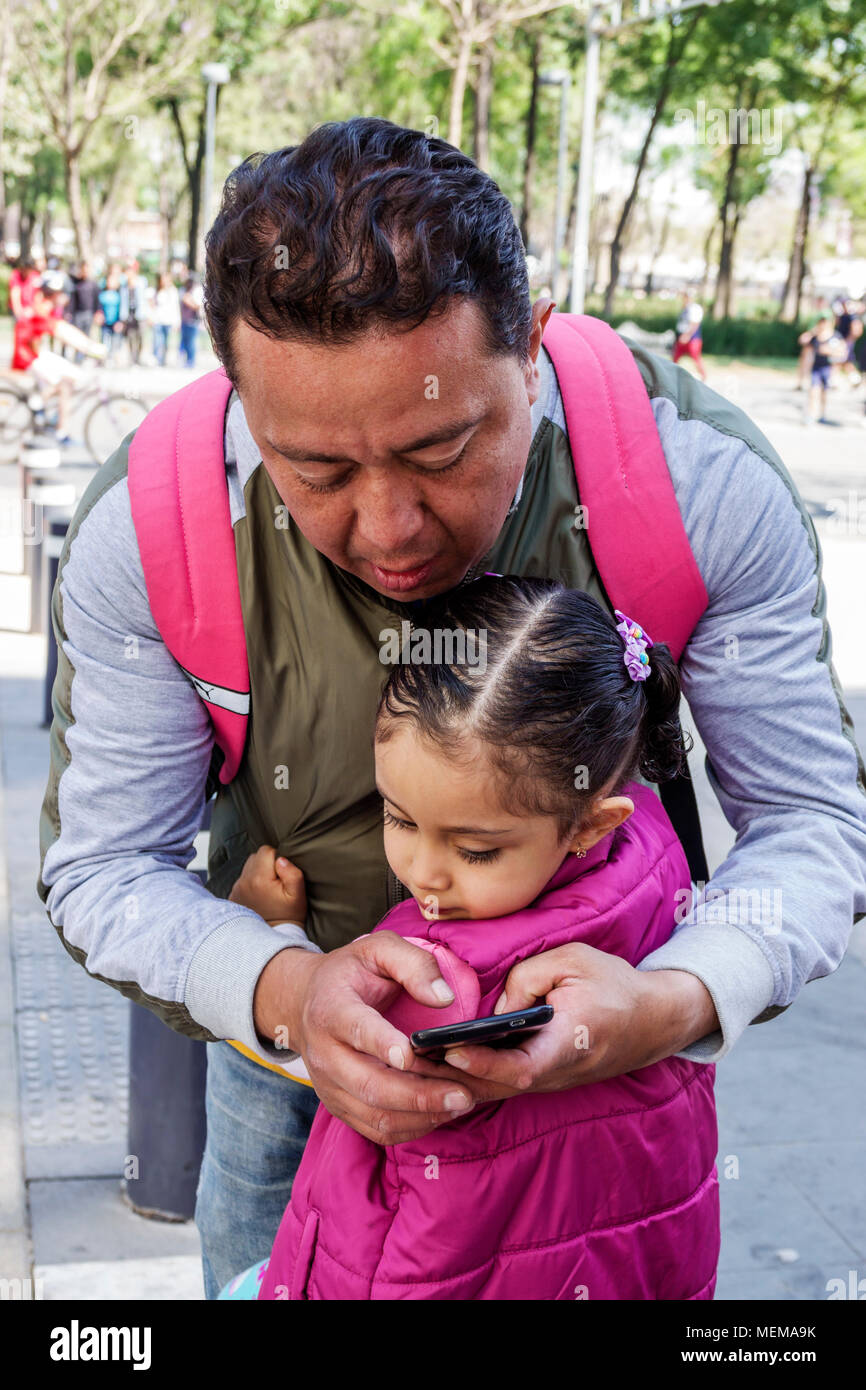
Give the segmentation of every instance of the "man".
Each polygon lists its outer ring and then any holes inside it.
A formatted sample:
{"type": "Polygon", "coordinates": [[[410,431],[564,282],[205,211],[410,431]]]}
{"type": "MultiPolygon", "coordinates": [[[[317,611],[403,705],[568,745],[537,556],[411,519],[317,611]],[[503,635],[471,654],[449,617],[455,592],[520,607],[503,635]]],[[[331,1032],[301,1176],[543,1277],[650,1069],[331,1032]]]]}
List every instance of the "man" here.
{"type": "Polygon", "coordinates": [[[141,357],[142,339],[142,325],[147,319],[147,295],[148,287],[146,277],[141,273],[138,261],[134,258],[127,258],[125,266],[125,271],[121,281],[121,318],[125,326],[125,334],[129,351],[131,365],[137,365],[141,357]]]}
{"type": "Polygon", "coordinates": [[[831,384],[834,365],[840,365],[848,359],[848,345],[834,328],[832,319],[827,315],[821,315],[813,329],[807,329],[797,338],[800,347],[809,351],[811,356],[810,391],[804,422],[807,426],[814,423],[833,424],[826,416],[827,397],[831,384]]]}
{"type": "Polygon", "coordinates": [[[103,360],[106,350],[63,318],[64,276],[60,271],[49,271],[41,279],[35,291],[29,316],[23,319],[18,348],[22,370],[29,370],[39,383],[45,399],[57,398],[57,423],[55,432],[57,444],[69,445],[73,442],[69,433],[69,419],[74,389],[81,379],[81,369],[50,348],[49,343],[52,337],[65,346],[76,349],[80,355],[103,360]]]}
{"type": "MultiPolygon", "coordinates": [[[[66,317],[79,331],[89,338],[94,320],[99,306],[99,285],[93,276],[89,262],[85,260],[81,263],[77,275],[72,276],[72,290],[66,306],[66,317]]],[[[75,360],[79,363],[82,359],[82,354],[78,353],[75,360]]]]}
{"type": "Polygon", "coordinates": [[[321,126],[299,146],[248,159],[232,174],[208,242],[206,312],[215,348],[236,388],[227,408],[223,447],[250,671],[250,732],[238,775],[218,792],[212,815],[209,892],[188,872],[213,749],[212,725],[190,681],[166,650],[150,612],[130,508],[125,445],[100,469],[71,526],[53,602],[59,651],[50,779],[43,810],[41,894],[69,952],[93,973],[155,1011],[176,1030],[208,1040],[208,1139],[197,1204],[208,1295],[270,1248],[319,1096],[330,1111],[376,1143],[391,1144],[427,1133],[449,1116],[526,1089],[567,1089],[679,1054],[708,1063],[723,1057],[750,1022],[772,1018],[792,1002],[804,982],[837,968],[855,916],[866,911],[866,802],[862,769],[832,671],[815,532],[782,463],[748,418],[675,367],[636,349],[680,509],[710,601],[681,662],[685,692],[709,753],[714,787],[739,840],[713,878],[714,914],[694,908],[671,941],[634,968],[577,944],[518,964],[509,983],[555,1004],[555,1020],[519,1052],[467,1047],[444,1063],[422,1062],[380,1013],[401,985],[423,1004],[449,1002],[430,954],[372,927],[404,893],[386,867],[371,751],[372,716],[387,672],[379,660],[380,632],[412,617],[414,605],[487,571],[553,575],[606,601],[575,507],[578,501],[557,379],[541,340],[552,302],[530,304],[524,252],[508,202],[490,178],[446,142],[373,118],[321,126]],[[250,910],[225,901],[249,854],[268,844],[305,874],[307,905],[280,934],[250,910]],[[738,910],[738,894],[783,889],[779,922],[738,910]],[[302,1056],[316,1092],[280,1070],[289,1053],[302,1056]],[[592,1048],[573,1048],[575,1024],[588,1027],[592,1048]]]}

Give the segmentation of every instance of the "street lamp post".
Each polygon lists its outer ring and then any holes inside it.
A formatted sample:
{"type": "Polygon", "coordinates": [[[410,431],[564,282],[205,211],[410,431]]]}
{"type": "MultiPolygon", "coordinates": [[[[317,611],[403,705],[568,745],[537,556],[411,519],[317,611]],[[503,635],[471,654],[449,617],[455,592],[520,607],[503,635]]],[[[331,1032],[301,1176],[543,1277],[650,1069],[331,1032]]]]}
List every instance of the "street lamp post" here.
{"type": "Polygon", "coordinates": [[[570,75],[568,71],[558,69],[540,74],[540,81],[544,85],[560,86],[560,107],[558,157],[551,288],[554,298],[556,298],[557,282],[561,272],[560,264],[561,254],[565,239],[566,220],[565,207],[565,194],[567,171],[569,99],[570,93],[570,75]]]}
{"type": "MultiPolygon", "coordinates": [[[[588,8],[586,22],[586,50],[583,113],[574,242],[573,248],[570,311],[576,315],[584,312],[588,263],[588,239],[592,196],[594,144],[599,82],[600,39],[611,37],[636,24],[672,17],[699,4],[714,6],[727,0],[604,0],[604,4],[593,1],[588,8]]],[[[578,0],[578,7],[582,9],[584,5],[578,0]]]]}
{"type": "Polygon", "coordinates": [[[210,225],[213,176],[215,129],[216,107],[216,88],[229,82],[231,73],[229,67],[223,63],[216,62],[203,65],[200,73],[207,84],[204,187],[202,202],[202,242],[206,232],[210,225]]]}

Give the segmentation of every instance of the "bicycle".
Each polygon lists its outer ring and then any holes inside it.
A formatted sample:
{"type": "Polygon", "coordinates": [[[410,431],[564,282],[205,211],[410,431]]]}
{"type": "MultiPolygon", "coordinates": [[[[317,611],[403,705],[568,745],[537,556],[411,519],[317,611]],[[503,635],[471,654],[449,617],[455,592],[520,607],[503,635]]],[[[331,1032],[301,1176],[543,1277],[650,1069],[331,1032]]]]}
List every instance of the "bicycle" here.
{"type": "MultiPolygon", "coordinates": [[[[73,396],[73,409],[78,413],[90,400],[94,402],[84,420],[83,431],[85,445],[94,462],[100,464],[106,460],[128,434],[140,424],[151,407],[137,392],[120,393],[106,389],[91,371],[84,375],[73,396]]],[[[15,461],[24,442],[57,425],[57,409],[54,403],[46,403],[39,383],[31,376],[21,372],[22,382],[8,379],[0,380],[0,462],[15,461]]]]}

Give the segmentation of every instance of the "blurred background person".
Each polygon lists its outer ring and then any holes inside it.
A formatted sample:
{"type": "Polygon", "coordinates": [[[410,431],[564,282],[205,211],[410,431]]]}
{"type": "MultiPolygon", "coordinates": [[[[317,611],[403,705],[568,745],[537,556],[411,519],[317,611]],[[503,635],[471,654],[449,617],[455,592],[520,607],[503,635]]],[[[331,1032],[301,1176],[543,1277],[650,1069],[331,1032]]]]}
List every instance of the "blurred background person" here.
{"type": "Polygon", "coordinates": [[[676,324],[676,339],[673,350],[673,360],[676,365],[684,354],[692,360],[702,381],[706,381],[706,373],[702,359],[702,331],[703,309],[693,298],[690,290],[684,290],[682,296],[682,308],[676,324]]]}
{"type": "Polygon", "coordinates": [[[58,409],[56,430],[44,433],[55,433],[57,444],[73,443],[68,431],[69,417],[74,389],[81,379],[81,368],[52,349],[49,344],[52,339],[80,350],[85,355],[103,359],[107,350],[101,345],[93,342],[63,318],[64,277],[61,272],[53,271],[40,278],[34,289],[31,313],[21,320],[23,326],[20,347],[22,365],[18,370],[29,371],[39,384],[44,400],[56,397],[58,409]]]}
{"type": "Polygon", "coordinates": [[[842,372],[853,388],[860,384],[860,376],[854,351],[856,340],[862,333],[862,322],[855,312],[855,301],[841,296],[834,305],[835,315],[835,332],[846,345],[846,354],[844,359],[839,365],[842,372]]]}
{"type": "Polygon", "coordinates": [[[831,315],[825,314],[819,317],[814,329],[806,329],[798,340],[801,347],[808,346],[812,354],[811,379],[809,398],[804,422],[811,425],[817,419],[819,423],[829,424],[826,414],[827,394],[831,386],[833,367],[847,361],[848,348],[844,340],[836,330],[831,315]]]}
{"type": "Polygon", "coordinates": [[[102,342],[107,352],[106,363],[111,364],[116,361],[117,353],[122,340],[123,328],[121,309],[120,271],[118,266],[110,265],[107,272],[105,286],[98,294],[98,314],[101,327],[102,342]]]}
{"type": "Polygon", "coordinates": [[[170,333],[173,328],[177,328],[181,321],[178,291],[169,272],[159,272],[152,308],[153,338],[153,351],[158,365],[165,366],[167,357],[170,333]]]}
{"type": "Polygon", "coordinates": [[[33,314],[34,297],[41,277],[42,270],[37,264],[37,257],[29,256],[19,259],[17,266],[11,273],[9,281],[9,306],[14,320],[12,370],[25,370],[27,363],[27,353],[21,344],[29,337],[23,322],[33,314]]]}
{"type": "MultiPolygon", "coordinates": [[[[70,277],[71,289],[65,312],[66,319],[86,337],[90,337],[94,319],[99,308],[99,285],[92,273],[90,263],[85,260],[75,267],[70,277]]],[[[83,353],[76,351],[74,360],[80,363],[83,359],[83,353]]]]}
{"type": "Polygon", "coordinates": [[[135,258],[129,258],[126,262],[124,274],[121,279],[121,315],[131,365],[138,365],[141,358],[143,325],[147,322],[149,289],[146,277],[140,270],[139,263],[135,258]]]}
{"type": "Polygon", "coordinates": [[[190,273],[186,278],[180,297],[180,357],[184,359],[188,367],[194,367],[203,308],[203,289],[196,275],[190,273]]]}

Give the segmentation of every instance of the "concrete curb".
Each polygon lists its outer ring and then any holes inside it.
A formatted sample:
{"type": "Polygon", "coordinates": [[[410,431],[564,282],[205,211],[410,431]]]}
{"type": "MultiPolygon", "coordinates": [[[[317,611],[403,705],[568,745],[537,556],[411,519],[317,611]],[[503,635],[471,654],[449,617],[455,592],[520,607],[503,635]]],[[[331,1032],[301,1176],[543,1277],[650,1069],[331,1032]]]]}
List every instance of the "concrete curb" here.
{"type": "Polygon", "coordinates": [[[18,1093],[19,1062],[15,1021],[11,910],[6,849],[5,794],[5,758],[3,754],[3,736],[0,730],[0,1054],[8,1062],[0,1071],[0,1280],[22,1281],[20,1296],[30,1296],[31,1285],[23,1283],[31,1278],[32,1255],[28,1203],[23,1176],[23,1138],[18,1093]]]}

